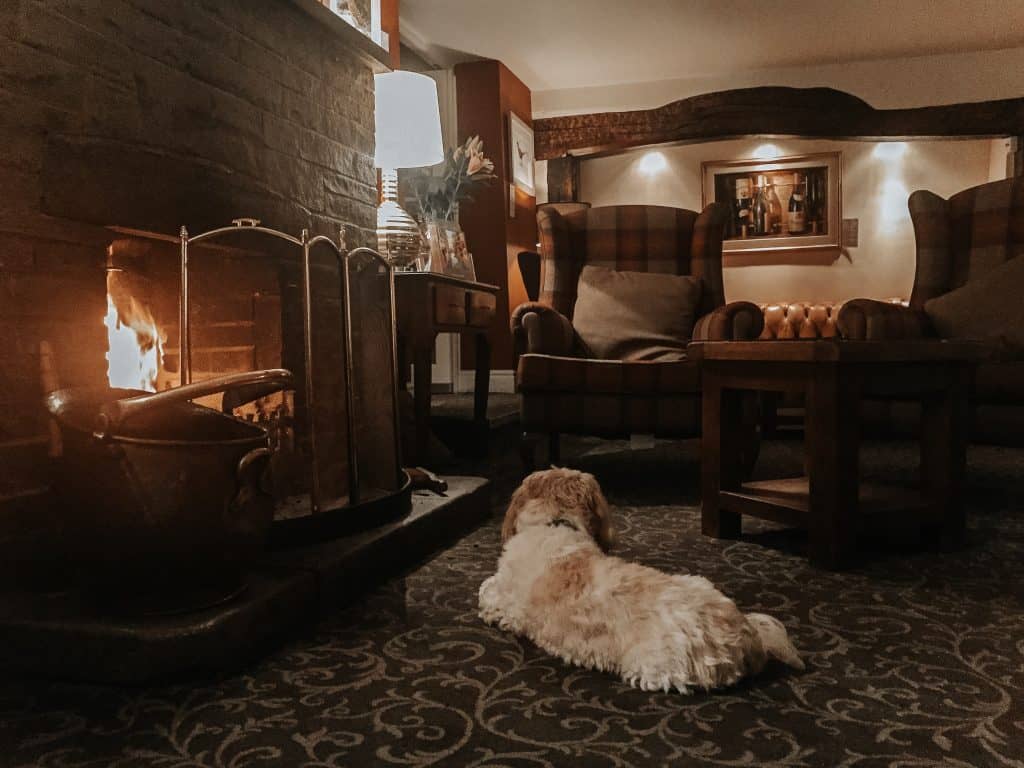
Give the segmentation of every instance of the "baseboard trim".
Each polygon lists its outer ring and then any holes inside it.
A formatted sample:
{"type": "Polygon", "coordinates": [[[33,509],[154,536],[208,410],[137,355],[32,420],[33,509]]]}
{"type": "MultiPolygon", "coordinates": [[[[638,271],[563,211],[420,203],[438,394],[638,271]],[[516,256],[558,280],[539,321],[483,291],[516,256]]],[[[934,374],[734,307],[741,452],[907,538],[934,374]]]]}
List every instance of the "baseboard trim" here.
{"type": "MultiPolygon", "coordinates": [[[[490,372],[489,391],[493,393],[515,393],[515,379],[513,370],[494,370],[490,372]]],[[[471,370],[460,370],[458,381],[458,391],[464,393],[473,392],[475,383],[475,372],[471,370]]]]}

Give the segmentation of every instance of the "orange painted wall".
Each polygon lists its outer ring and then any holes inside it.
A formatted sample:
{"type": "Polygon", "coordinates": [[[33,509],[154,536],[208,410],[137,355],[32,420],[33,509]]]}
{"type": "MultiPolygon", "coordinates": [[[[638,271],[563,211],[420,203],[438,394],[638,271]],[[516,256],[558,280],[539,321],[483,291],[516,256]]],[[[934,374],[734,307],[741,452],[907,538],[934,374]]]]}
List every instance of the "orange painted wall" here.
{"type": "MultiPolygon", "coordinates": [[[[509,370],[512,366],[512,344],[508,328],[511,311],[527,299],[516,260],[519,251],[536,249],[537,236],[534,197],[518,189],[510,191],[511,170],[508,123],[508,112],[513,112],[528,125],[532,125],[531,91],[504,65],[495,59],[455,65],[458,112],[458,136],[460,140],[475,134],[483,139],[485,152],[494,162],[497,178],[493,184],[460,208],[460,222],[473,255],[478,280],[500,286],[497,317],[489,335],[492,347],[492,370],[509,370]],[[509,217],[509,194],[515,197],[515,217],[509,217]]],[[[462,369],[471,369],[474,364],[472,342],[463,339],[462,369]]]]}
{"type": "Polygon", "coordinates": [[[392,69],[398,69],[400,65],[400,41],[399,8],[400,0],[381,0],[381,29],[389,35],[389,51],[392,69]]]}

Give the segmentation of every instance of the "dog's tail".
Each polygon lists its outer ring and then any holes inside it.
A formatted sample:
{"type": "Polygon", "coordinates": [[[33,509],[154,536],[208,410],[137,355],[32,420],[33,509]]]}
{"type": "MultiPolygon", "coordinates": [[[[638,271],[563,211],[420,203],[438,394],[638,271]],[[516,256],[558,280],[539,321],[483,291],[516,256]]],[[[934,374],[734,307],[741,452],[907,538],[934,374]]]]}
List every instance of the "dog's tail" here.
{"type": "Polygon", "coordinates": [[[799,670],[803,670],[805,666],[796,649],[789,639],[784,625],[774,617],[758,613],[750,613],[745,615],[749,623],[756,631],[760,638],[764,649],[768,656],[799,670]]]}

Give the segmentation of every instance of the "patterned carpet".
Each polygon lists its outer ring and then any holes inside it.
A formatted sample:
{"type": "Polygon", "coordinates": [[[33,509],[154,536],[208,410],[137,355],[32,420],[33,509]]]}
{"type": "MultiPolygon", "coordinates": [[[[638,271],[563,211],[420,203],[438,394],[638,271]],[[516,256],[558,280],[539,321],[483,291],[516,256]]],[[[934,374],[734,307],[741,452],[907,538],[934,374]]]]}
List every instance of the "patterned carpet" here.
{"type": "MultiPolygon", "coordinates": [[[[581,766],[715,765],[720,766],[1024,766],[1024,488],[1017,488],[1024,464],[1024,451],[990,448],[972,449],[969,472],[972,494],[969,547],[953,555],[923,553],[902,542],[877,542],[860,568],[840,576],[810,569],[800,554],[804,537],[766,525],[750,525],[742,542],[719,542],[701,537],[695,503],[696,464],[690,446],[668,445],[630,451],[625,443],[580,444],[572,463],[597,472],[617,509],[621,539],[620,554],[669,571],[704,573],[746,609],[768,612],[782,619],[809,666],[802,674],[775,668],[735,689],[687,697],[636,692],[606,675],[568,668],[521,640],[485,626],[475,617],[477,585],[493,570],[499,551],[497,518],[403,578],[392,581],[245,673],[202,684],[132,690],[9,682],[0,686],[0,764],[7,766],[360,766],[364,765],[581,766]]],[[[912,452],[900,446],[868,449],[865,472],[889,479],[913,475],[912,452]]],[[[762,473],[799,469],[798,445],[776,442],[763,451],[762,473]]]]}

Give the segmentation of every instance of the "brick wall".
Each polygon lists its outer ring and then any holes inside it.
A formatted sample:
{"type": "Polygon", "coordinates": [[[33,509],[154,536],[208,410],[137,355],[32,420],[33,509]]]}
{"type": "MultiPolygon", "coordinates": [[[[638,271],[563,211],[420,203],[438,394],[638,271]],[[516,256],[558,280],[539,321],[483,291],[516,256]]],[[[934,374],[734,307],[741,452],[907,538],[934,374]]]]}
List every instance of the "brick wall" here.
{"type": "Polygon", "coordinates": [[[106,248],[116,237],[108,225],[174,235],[183,223],[194,233],[252,215],[283,231],[333,234],[344,223],[350,245],[370,244],[375,218],[372,70],[335,33],[286,0],[1,0],[0,5],[0,514],[0,540],[5,520],[34,516],[45,496],[47,423],[41,408],[40,341],[50,342],[62,386],[103,383],[106,248]]]}

